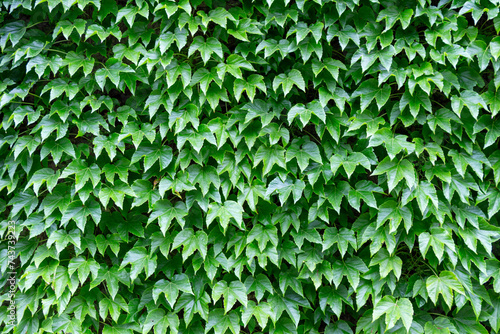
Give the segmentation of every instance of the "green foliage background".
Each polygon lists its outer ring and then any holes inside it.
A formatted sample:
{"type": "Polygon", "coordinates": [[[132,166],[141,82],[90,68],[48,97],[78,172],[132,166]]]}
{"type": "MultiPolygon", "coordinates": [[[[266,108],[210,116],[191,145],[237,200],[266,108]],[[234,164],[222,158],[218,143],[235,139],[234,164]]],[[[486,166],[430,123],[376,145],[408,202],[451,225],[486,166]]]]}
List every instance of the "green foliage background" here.
{"type": "Polygon", "coordinates": [[[1,333],[407,333],[498,333],[500,329],[500,190],[500,114],[500,29],[499,0],[384,1],[380,0],[288,0],[226,1],[2,0],[0,19],[0,231],[3,239],[0,248],[1,295],[0,322],[1,333]],[[17,265],[16,326],[8,325],[9,259],[17,265]],[[9,220],[16,223],[16,256],[10,256],[7,239],[9,220]]]}

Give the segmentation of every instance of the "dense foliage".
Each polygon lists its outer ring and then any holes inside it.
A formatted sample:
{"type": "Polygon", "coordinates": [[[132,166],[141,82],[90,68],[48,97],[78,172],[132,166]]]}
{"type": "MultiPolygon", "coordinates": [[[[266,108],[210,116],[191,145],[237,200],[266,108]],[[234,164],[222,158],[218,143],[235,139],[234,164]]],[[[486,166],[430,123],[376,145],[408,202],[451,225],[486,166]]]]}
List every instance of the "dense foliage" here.
{"type": "Polygon", "coordinates": [[[500,150],[500,36],[500,0],[338,0],[176,1],[142,0],[1,0],[0,27],[0,231],[3,239],[0,248],[1,297],[0,324],[3,333],[354,333],[498,333],[500,329],[500,150]],[[15,322],[9,319],[11,271],[17,276],[15,322]],[[9,226],[15,224],[15,247],[9,226]]]}

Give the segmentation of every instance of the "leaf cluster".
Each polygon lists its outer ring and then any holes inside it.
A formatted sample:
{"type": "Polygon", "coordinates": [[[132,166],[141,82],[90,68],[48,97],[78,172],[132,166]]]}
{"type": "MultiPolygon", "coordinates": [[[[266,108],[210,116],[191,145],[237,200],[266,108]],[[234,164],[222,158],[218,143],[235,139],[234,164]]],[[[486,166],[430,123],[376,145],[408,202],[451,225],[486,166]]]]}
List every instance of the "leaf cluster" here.
{"type": "Polygon", "coordinates": [[[238,333],[312,334],[395,333],[500,333],[500,35],[499,0],[240,0],[62,0],[0,0],[0,315],[0,333],[209,334],[238,333]],[[15,321],[11,322],[8,278],[16,271],[15,321]]]}

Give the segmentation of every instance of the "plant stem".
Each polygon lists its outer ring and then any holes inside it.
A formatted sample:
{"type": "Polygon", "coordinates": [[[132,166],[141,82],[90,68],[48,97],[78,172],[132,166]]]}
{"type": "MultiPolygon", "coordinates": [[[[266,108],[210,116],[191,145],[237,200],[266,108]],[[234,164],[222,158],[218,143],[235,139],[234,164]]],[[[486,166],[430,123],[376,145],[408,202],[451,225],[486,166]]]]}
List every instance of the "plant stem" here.
{"type": "Polygon", "coordinates": [[[27,29],[31,28],[39,24],[49,22],[47,21],[41,21],[36,23],[35,23],[28,26],[25,28],[27,29]]]}

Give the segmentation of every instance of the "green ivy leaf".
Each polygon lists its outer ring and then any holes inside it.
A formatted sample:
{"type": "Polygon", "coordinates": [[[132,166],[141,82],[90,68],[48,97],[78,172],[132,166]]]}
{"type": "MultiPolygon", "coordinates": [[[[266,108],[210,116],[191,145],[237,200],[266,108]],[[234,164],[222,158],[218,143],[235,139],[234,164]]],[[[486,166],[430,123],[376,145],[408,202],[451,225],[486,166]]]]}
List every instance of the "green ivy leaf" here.
{"type": "Polygon", "coordinates": [[[442,271],[439,276],[431,276],[427,278],[426,285],[429,296],[433,302],[435,304],[439,295],[441,294],[448,306],[452,307],[451,306],[453,302],[453,291],[460,294],[464,295],[465,293],[463,286],[461,285],[456,276],[456,275],[449,271],[442,271]]]}
{"type": "Polygon", "coordinates": [[[408,332],[412,324],[413,318],[414,313],[413,306],[409,299],[405,298],[401,298],[397,300],[391,296],[384,296],[375,306],[373,314],[373,319],[374,321],[384,314],[385,314],[385,322],[388,329],[393,328],[398,320],[401,319],[408,332]]]}

